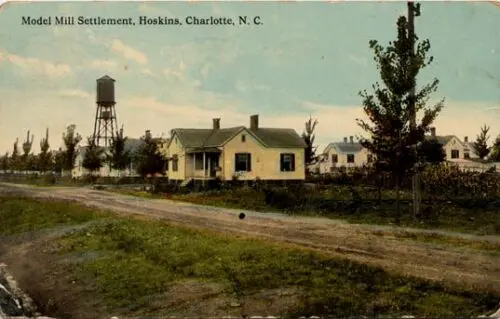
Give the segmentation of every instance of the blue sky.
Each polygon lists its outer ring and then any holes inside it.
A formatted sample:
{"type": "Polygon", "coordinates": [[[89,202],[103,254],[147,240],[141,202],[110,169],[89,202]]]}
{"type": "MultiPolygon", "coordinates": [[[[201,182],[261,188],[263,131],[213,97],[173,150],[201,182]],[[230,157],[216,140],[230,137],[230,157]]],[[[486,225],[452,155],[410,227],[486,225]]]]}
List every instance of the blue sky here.
{"type": "MultiPolygon", "coordinates": [[[[363,116],[359,91],[370,87],[379,78],[368,41],[375,38],[384,44],[396,37],[395,23],[399,15],[406,14],[406,2],[213,2],[89,2],[67,3],[10,2],[1,6],[0,28],[0,151],[11,151],[14,138],[24,139],[29,128],[35,135],[35,153],[39,150],[39,139],[49,126],[51,147],[59,147],[65,126],[74,123],[81,134],[87,136],[92,133],[95,109],[95,80],[106,73],[116,79],[117,116],[127,135],[137,137],[150,128],[155,135],[166,134],[174,127],[210,127],[212,118],[221,117],[221,126],[248,125],[250,114],[259,113],[261,126],[295,128],[300,134],[309,115],[318,118],[317,139],[320,147],[346,136],[362,133],[354,120],[363,116]],[[58,15],[115,17],[164,16],[183,18],[187,16],[260,16],[264,25],[221,27],[199,26],[21,26],[21,16],[54,16],[58,15]]],[[[453,134],[474,137],[483,123],[490,125],[492,138],[500,133],[500,8],[491,3],[469,2],[423,2],[421,16],[416,19],[417,35],[430,40],[435,63],[422,73],[418,83],[429,82],[434,76],[441,80],[438,92],[433,95],[434,100],[446,98],[445,108],[436,123],[438,134],[453,134]]]]}

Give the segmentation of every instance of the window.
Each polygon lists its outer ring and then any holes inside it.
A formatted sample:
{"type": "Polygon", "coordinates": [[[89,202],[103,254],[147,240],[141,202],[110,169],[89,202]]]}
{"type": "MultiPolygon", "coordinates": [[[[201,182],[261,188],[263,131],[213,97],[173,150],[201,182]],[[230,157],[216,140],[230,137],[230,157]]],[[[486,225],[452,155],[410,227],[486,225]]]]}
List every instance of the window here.
{"type": "Polygon", "coordinates": [[[355,161],[355,159],[354,154],[348,154],[347,157],[347,163],[354,163],[355,161]]]}
{"type": "Polygon", "coordinates": [[[338,155],[336,154],[332,154],[331,159],[332,157],[332,163],[337,163],[338,161],[338,155]]]}
{"type": "Polygon", "coordinates": [[[249,153],[239,153],[235,154],[235,171],[238,172],[247,172],[251,171],[251,154],[249,153]]]}
{"type": "Polygon", "coordinates": [[[372,154],[368,154],[367,157],[367,163],[372,163],[373,161],[373,155],[372,154]]]}
{"type": "Polygon", "coordinates": [[[451,150],[451,158],[454,159],[458,159],[459,157],[459,150],[451,150]]]}
{"type": "Polygon", "coordinates": [[[245,142],[246,140],[246,136],[247,135],[243,134],[241,136],[241,142],[245,142]]]}
{"type": "Polygon", "coordinates": [[[172,170],[173,172],[177,172],[178,170],[178,159],[177,155],[174,155],[172,161],[172,170]]]}
{"type": "Polygon", "coordinates": [[[464,155],[464,159],[469,159],[470,157],[470,153],[469,152],[465,152],[464,155]]]}
{"type": "Polygon", "coordinates": [[[197,157],[195,154],[195,170],[203,170],[203,159],[202,155],[198,155],[197,157]]]}
{"type": "Polygon", "coordinates": [[[280,169],[282,172],[295,171],[295,154],[291,153],[282,153],[284,154],[280,154],[280,169]]]}

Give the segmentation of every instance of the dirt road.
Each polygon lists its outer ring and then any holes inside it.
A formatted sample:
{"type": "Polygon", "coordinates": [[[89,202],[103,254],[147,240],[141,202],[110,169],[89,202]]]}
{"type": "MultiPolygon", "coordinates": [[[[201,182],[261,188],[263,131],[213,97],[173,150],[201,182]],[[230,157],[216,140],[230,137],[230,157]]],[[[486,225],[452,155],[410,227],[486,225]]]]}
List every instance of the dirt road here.
{"type": "MultiPolygon", "coordinates": [[[[445,282],[486,289],[500,293],[500,253],[481,251],[468,248],[446,247],[433,244],[396,238],[393,233],[403,230],[390,227],[348,224],[339,221],[317,218],[293,217],[277,214],[244,211],[247,217],[241,221],[238,217],[241,210],[224,209],[158,199],[147,199],[82,188],[56,187],[45,188],[0,183],[0,193],[7,193],[11,192],[39,198],[49,198],[71,200],[90,206],[102,209],[108,209],[119,213],[143,215],[149,218],[157,218],[191,227],[211,229],[221,232],[265,238],[278,242],[285,242],[335,256],[349,259],[381,267],[392,272],[445,282]]],[[[500,243],[500,236],[477,236],[446,232],[436,232],[443,235],[463,238],[473,241],[479,240],[500,243]]],[[[412,232],[433,232],[420,230],[404,230],[412,232]]]]}

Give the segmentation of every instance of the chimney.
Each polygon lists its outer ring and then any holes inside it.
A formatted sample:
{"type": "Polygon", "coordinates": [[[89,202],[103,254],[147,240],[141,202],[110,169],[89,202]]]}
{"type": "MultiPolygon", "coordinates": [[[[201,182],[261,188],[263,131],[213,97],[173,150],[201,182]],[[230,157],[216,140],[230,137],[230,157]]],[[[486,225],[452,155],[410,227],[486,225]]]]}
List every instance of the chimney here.
{"type": "Polygon", "coordinates": [[[464,142],[467,143],[468,143],[468,136],[465,136],[464,138],[464,142]]]}
{"type": "Polygon", "coordinates": [[[344,143],[347,143],[348,142],[348,138],[346,137],[344,137],[344,143]]]}
{"type": "Polygon", "coordinates": [[[353,136],[350,136],[350,143],[353,144],[354,143],[353,136]]]}
{"type": "Polygon", "coordinates": [[[250,118],[250,129],[253,130],[257,130],[259,125],[258,125],[259,120],[258,115],[251,115],[250,118]]]}
{"type": "Polygon", "coordinates": [[[220,118],[214,118],[213,121],[213,130],[217,130],[220,129],[220,118]]]}
{"type": "Polygon", "coordinates": [[[431,132],[431,136],[435,137],[436,135],[436,128],[435,127],[431,127],[430,130],[431,132]]]}
{"type": "Polygon", "coordinates": [[[151,134],[150,130],[146,130],[145,133],[145,137],[147,138],[151,138],[151,134]]]}

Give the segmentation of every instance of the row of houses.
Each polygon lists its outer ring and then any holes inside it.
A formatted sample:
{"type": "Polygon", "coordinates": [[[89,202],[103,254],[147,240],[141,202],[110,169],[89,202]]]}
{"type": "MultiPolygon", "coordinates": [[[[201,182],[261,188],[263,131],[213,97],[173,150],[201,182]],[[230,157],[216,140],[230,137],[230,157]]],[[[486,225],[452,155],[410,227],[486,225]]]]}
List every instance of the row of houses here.
{"type": "MultiPolygon", "coordinates": [[[[315,163],[306,168],[305,159],[305,142],[294,129],[284,128],[268,128],[259,126],[259,115],[251,115],[249,121],[249,126],[241,126],[222,128],[220,118],[213,119],[211,128],[178,128],[171,130],[169,139],[157,138],[159,148],[167,160],[165,174],[172,180],[186,183],[192,180],[206,180],[218,178],[225,180],[236,178],[243,180],[305,180],[306,169],[318,174],[325,174],[333,172],[342,167],[347,169],[369,165],[373,160],[373,155],[351,136],[342,141],[328,144],[315,163]]],[[[435,138],[443,146],[447,161],[472,170],[486,170],[496,163],[483,164],[479,162],[467,137],[462,140],[453,135],[438,136],[434,127],[427,138],[435,138]]],[[[131,164],[125,171],[115,171],[106,166],[98,173],[102,176],[136,176],[135,167],[131,164]]],[[[87,173],[82,165],[86,147],[80,147],[75,166],[72,172],[72,177],[79,178],[87,173]]],[[[132,153],[136,152],[142,141],[138,139],[128,139],[124,148],[132,153]]]]}
{"type": "MultiPolygon", "coordinates": [[[[372,154],[359,143],[354,141],[354,137],[350,135],[349,140],[346,136],[342,142],[336,142],[328,144],[322,153],[318,157],[318,161],[309,167],[311,171],[318,174],[325,174],[333,172],[342,167],[348,169],[370,165],[373,159],[372,154]]],[[[442,145],[445,155],[445,160],[450,163],[453,163],[463,169],[478,171],[484,171],[493,167],[500,168],[500,163],[485,163],[481,162],[479,157],[474,151],[473,145],[466,135],[462,140],[454,135],[436,135],[436,128],[431,128],[430,135],[425,137],[429,139],[435,139],[442,145]]]]}
{"type": "MultiPolygon", "coordinates": [[[[283,128],[267,128],[259,126],[259,115],[251,115],[249,123],[249,127],[241,126],[221,128],[220,118],[213,119],[211,128],[178,128],[171,130],[169,139],[157,139],[160,149],[167,161],[165,174],[172,180],[186,183],[193,179],[204,180],[219,178],[223,180],[230,180],[234,178],[241,180],[253,180],[259,178],[265,180],[305,180],[305,152],[306,144],[299,134],[293,129],[283,128]]],[[[86,147],[80,147],[72,174],[76,179],[88,173],[82,166],[86,147]]],[[[129,168],[120,172],[111,170],[107,165],[98,173],[102,176],[124,176],[137,175],[132,163],[129,168]]],[[[127,140],[126,149],[132,152],[136,151],[140,144],[140,140],[127,140]]]]}

